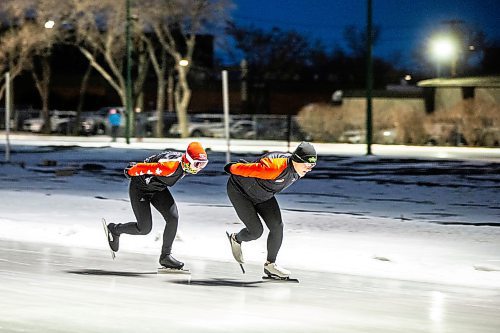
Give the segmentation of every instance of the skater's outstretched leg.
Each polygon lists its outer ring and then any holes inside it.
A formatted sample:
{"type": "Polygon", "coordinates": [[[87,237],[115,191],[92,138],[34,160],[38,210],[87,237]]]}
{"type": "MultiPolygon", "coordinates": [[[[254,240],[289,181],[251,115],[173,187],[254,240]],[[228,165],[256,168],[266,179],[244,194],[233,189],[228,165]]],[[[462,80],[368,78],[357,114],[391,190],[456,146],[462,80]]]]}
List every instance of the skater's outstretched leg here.
{"type": "Polygon", "coordinates": [[[150,202],[151,202],[151,196],[139,190],[136,186],[130,185],[129,188],[129,195],[131,203],[132,208],[137,221],[133,222],[116,224],[114,228],[114,232],[118,235],[124,234],[137,235],[146,235],[150,233],[152,229],[152,218],[150,202]]]}

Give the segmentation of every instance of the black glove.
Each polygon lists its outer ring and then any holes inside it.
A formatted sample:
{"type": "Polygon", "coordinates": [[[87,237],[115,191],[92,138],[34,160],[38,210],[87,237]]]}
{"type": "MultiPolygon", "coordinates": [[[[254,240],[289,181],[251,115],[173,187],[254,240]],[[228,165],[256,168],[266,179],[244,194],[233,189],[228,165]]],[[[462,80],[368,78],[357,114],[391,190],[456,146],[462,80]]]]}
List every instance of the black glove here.
{"type": "Polygon", "coordinates": [[[132,167],[136,165],[136,162],[129,162],[127,166],[123,171],[124,174],[127,179],[130,179],[131,177],[128,173],[128,172],[132,167]]]}
{"type": "Polygon", "coordinates": [[[227,174],[231,174],[230,169],[231,165],[236,164],[237,163],[232,162],[230,163],[229,163],[224,166],[224,170],[227,174]]]}

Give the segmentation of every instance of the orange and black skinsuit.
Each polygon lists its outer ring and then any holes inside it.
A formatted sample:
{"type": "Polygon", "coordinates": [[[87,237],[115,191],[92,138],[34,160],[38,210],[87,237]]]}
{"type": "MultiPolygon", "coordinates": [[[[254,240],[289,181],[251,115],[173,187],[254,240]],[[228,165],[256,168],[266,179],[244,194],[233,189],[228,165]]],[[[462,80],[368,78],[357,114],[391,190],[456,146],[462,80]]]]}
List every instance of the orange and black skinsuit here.
{"type": "Polygon", "coordinates": [[[268,262],[275,262],[283,239],[283,224],[280,209],[274,194],[282,191],[300,178],[292,164],[290,153],[271,152],[262,156],[257,161],[250,163],[230,163],[225,166],[225,171],[231,175],[227,184],[227,192],[239,218],[246,225],[236,236],[237,242],[256,240],[263,234],[263,227],[259,216],[263,219],[269,229],[267,242],[268,262]]]}
{"type": "Polygon", "coordinates": [[[126,176],[131,178],[129,186],[129,195],[134,214],[138,222],[132,222],[114,225],[111,231],[114,234],[146,235],[152,230],[152,224],[151,205],[155,207],[165,219],[166,224],[163,236],[163,241],[161,257],[170,254],[178,225],[178,212],[176,204],[168,188],[184,177],[185,174],[181,165],[181,161],[182,153],[169,151],[165,151],[147,158],[143,163],[131,164],[124,171],[126,176]]]}

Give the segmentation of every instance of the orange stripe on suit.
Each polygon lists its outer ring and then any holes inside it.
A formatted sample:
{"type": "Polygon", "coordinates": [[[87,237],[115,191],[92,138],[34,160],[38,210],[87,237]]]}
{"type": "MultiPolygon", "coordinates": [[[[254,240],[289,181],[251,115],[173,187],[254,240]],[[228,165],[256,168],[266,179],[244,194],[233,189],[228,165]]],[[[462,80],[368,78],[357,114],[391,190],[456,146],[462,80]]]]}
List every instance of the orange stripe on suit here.
{"type": "Polygon", "coordinates": [[[288,164],[288,158],[270,158],[266,157],[261,159],[256,163],[236,163],[230,166],[230,174],[246,177],[250,177],[270,180],[275,179],[287,168],[288,164]]]}
{"type": "Polygon", "coordinates": [[[151,175],[154,176],[164,176],[164,177],[172,175],[177,169],[179,165],[180,161],[167,161],[169,162],[146,163],[138,163],[128,170],[128,174],[131,176],[151,175]]]}

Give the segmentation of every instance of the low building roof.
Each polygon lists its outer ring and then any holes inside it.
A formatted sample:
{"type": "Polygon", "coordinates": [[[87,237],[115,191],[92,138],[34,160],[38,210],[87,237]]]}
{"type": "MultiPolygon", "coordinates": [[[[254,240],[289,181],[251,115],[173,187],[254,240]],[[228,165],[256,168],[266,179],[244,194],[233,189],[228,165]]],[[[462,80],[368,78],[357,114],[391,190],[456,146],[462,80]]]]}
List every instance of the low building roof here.
{"type": "Polygon", "coordinates": [[[500,76],[487,76],[483,77],[475,77],[453,78],[439,78],[431,79],[420,81],[416,84],[420,87],[483,87],[491,87],[500,88],[500,76]]]}

